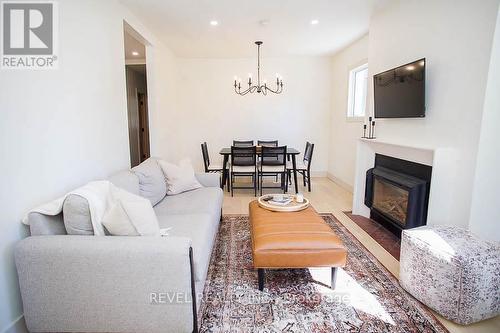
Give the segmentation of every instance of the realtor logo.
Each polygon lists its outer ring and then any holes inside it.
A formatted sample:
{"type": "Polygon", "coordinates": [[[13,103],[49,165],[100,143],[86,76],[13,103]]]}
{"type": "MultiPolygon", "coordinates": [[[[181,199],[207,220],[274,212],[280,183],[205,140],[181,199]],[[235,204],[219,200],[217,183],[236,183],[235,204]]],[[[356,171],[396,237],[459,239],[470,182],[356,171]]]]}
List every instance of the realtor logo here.
{"type": "Polygon", "coordinates": [[[56,41],[57,43],[57,20],[56,3],[47,1],[41,2],[3,1],[1,4],[2,11],[1,15],[2,23],[2,40],[1,69],[50,69],[57,68],[56,41]]]}

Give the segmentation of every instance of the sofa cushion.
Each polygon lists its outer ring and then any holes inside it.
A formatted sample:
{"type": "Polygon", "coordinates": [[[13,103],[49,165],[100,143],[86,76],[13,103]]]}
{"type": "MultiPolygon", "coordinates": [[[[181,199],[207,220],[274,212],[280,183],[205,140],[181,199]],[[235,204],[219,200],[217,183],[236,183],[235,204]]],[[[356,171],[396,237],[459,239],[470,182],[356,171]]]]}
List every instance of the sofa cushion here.
{"type": "Polygon", "coordinates": [[[63,219],[63,215],[59,214],[54,216],[45,215],[40,213],[32,212],[28,215],[29,220],[30,234],[31,236],[52,235],[63,235],[67,234],[64,224],[63,219]]]}
{"type": "Polygon", "coordinates": [[[136,195],[140,195],[139,179],[137,175],[129,170],[124,170],[111,175],[108,180],[116,186],[121,188],[136,195]]]}
{"type": "Polygon", "coordinates": [[[204,187],[220,187],[221,177],[219,173],[196,173],[195,176],[199,183],[204,187]]]}
{"type": "Polygon", "coordinates": [[[197,214],[185,214],[163,215],[158,215],[160,228],[170,228],[166,237],[173,236],[187,237],[192,240],[194,273],[195,277],[195,281],[204,281],[207,273],[213,246],[218,227],[219,220],[214,218],[211,214],[203,213],[197,214]]]}
{"type": "Polygon", "coordinates": [[[207,213],[220,217],[220,210],[222,206],[223,193],[221,189],[217,187],[205,187],[172,196],[167,196],[156,206],[154,208],[157,215],[207,213]]]}
{"type": "Polygon", "coordinates": [[[91,219],[90,211],[88,201],[80,195],[73,194],[69,194],[64,201],[63,206],[63,218],[64,224],[67,234],[74,235],[94,235],[94,231],[91,219]]]}
{"type": "Polygon", "coordinates": [[[162,200],[166,195],[167,188],[164,175],[160,167],[157,162],[157,160],[153,158],[150,158],[145,161],[136,167],[132,168],[132,171],[138,176],[139,180],[139,195],[140,195],[150,200],[153,206],[162,200]]]}

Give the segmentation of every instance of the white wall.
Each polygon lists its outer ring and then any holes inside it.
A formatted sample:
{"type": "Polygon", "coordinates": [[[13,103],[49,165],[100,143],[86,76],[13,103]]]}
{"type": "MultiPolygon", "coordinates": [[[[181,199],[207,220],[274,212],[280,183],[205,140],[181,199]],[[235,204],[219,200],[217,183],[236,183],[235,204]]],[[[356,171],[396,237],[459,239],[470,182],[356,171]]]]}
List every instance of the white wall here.
{"type": "Polygon", "coordinates": [[[150,150],[151,156],[156,156],[165,157],[170,155],[175,146],[171,144],[171,134],[169,129],[172,125],[171,120],[171,115],[177,113],[177,93],[176,58],[169,48],[159,42],[154,45],[147,46],[146,50],[147,56],[146,70],[147,70],[149,124],[150,128],[150,150]]]}
{"type": "Polygon", "coordinates": [[[329,161],[328,171],[329,177],[342,184],[344,184],[352,191],[354,180],[356,156],[356,145],[358,140],[362,135],[362,121],[347,120],[347,112],[349,81],[349,71],[368,61],[368,44],[369,36],[365,35],[332,57],[331,61],[332,67],[332,121],[330,138],[329,161]]]}
{"type": "Polygon", "coordinates": [[[497,17],[496,30],[491,55],[490,65],[484,105],[475,177],[470,220],[470,227],[472,231],[487,239],[500,241],[500,206],[498,203],[500,196],[500,151],[498,138],[500,125],[500,10],[497,17]]]}
{"type": "MultiPolygon", "coordinates": [[[[444,147],[456,150],[459,158],[456,168],[455,187],[449,190],[453,205],[447,221],[431,221],[431,223],[451,223],[467,227],[470,211],[471,197],[477,149],[488,70],[492,38],[495,26],[498,4],[498,0],[486,0],[482,2],[446,0],[441,1],[425,0],[399,1],[373,16],[370,24],[369,45],[369,71],[371,75],[423,57],[427,58],[426,98],[427,114],[425,119],[398,119],[377,121],[377,137],[385,141],[394,142],[410,146],[415,145],[436,148],[444,147]]],[[[373,93],[372,80],[369,81],[368,111],[373,109],[373,93]]]]}
{"type": "Polygon", "coordinates": [[[160,147],[157,151],[170,160],[175,161],[188,156],[199,171],[203,168],[200,146],[200,142],[207,141],[212,160],[221,163],[221,158],[218,153],[220,148],[230,146],[233,139],[278,139],[281,143],[303,151],[307,139],[315,144],[312,169],[325,175],[327,170],[330,121],[331,89],[330,60],[325,57],[294,57],[292,58],[262,58],[263,75],[271,82],[277,72],[284,76],[284,92],[279,95],[270,94],[264,97],[260,94],[236,95],[232,87],[234,74],[245,78],[250,71],[256,77],[256,59],[177,59],[178,68],[177,93],[178,110],[167,114],[160,124],[164,130],[160,147]]]}
{"type": "MultiPolygon", "coordinates": [[[[13,257],[14,244],[28,233],[20,222],[21,218],[28,209],[54,198],[92,179],[103,178],[120,169],[130,166],[129,155],[125,84],[125,64],[123,46],[123,18],[127,19],[139,31],[150,37],[137,20],[115,1],[59,1],[59,39],[60,55],[59,69],[51,71],[1,71],[0,76],[0,145],[2,185],[0,189],[2,224],[0,235],[0,333],[8,328],[22,313],[22,308],[13,257]]],[[[157,74],[151,78],[152,86],[170,90],[168,78],[168,63],[170,54],[167,48],[157,44],[151,51],[150,65],[158,69],[157,74]],[[160,59],[167,64],[156,65],[154,59],[160,59]]],[[[168,93],[151,91],[152,121],[159,118],[159,110],[168,109],[168,93]]],[[[155,127],[155,140],[160,136],[155,127]]]]}

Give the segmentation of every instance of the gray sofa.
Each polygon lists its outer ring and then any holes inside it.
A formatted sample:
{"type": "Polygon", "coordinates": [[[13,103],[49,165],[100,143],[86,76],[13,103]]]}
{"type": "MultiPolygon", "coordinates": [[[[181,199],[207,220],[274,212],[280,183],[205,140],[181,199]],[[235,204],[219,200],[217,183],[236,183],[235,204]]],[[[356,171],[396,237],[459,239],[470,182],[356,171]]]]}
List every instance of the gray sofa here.
{"type": "MultiPolygon", "coordinates": [[[[188,332],[197,331],[196,316],[205,283],[211,253],[221,216],[223,193],[219,186],[219,177],[214,174],[196,174],[197,179],[204,187],[172,196],[165,196],[154,208],[161,228],[171,228],[167,237],[84,236],[67,234],[62,215],[51,217],[35,213],[29,215],[31,236],[21,241],[16,247],[15,255],[27,328],[33,332],[188,332]]],[[[127,170],[112,176],[109,180],[116,185],[136,194],[140,194],[140,184],[137,175],[127,170]]]]}

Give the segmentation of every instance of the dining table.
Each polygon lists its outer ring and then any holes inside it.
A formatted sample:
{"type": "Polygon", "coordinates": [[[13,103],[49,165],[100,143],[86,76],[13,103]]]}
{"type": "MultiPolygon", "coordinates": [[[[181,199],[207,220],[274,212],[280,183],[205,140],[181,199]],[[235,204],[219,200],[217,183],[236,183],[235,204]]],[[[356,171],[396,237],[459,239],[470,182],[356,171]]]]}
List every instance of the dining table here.
{"type": "MultiPolygon", "coordinates": [[[[223,155],[222,178],[221,187],[223,187],[226,182],[229,175],[229,171],[227,167],[229,159],[231,155],[231,147],[227,147],[220,150],[220,155],[223,155]]],[[[300,150],[299,152],[296,148],[287,147],[287,153],[286,151],[287,156],[291,158],[292,164],[292,170],[294,181],[295,193],[298,193],[297,171],[296,166],[296,156],[300,154],[300,150]]],[[[257,150],[257,155],[260,155],[260,150],[257,150]]]]}

